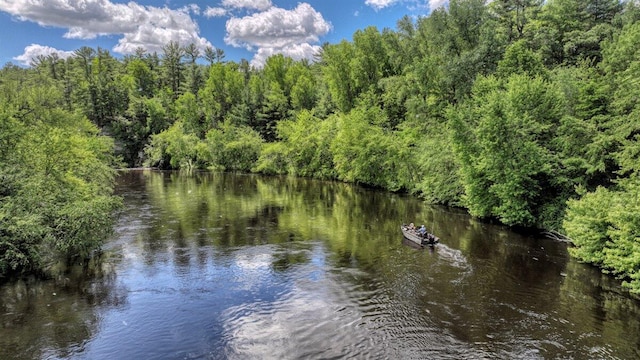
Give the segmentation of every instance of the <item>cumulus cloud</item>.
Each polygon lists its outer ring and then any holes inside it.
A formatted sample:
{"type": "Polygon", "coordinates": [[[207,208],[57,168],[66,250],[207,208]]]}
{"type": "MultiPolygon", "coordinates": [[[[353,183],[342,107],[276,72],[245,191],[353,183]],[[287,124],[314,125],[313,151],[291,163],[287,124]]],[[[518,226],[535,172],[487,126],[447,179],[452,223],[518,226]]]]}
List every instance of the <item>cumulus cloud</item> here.
{"type": "Polygon", "coordinates": [[[259,48],[251,62],[251,65],[255,67],[262,67],[265,63],[267,58],[273,55],[282,54],[295,60],[299,60],[306,59],[311,60],[321,51],[321,47],[317,45],[313,45],[306,43],[296,44],[283,47],[265,47],[259,48]]]}
{"type": "Polygon", "coordinates": [[[217,8],[207,7],[204,12],[204,16],[208,18],[217,17],[222,17],[227,15],[228,11],[224,8],[216,7],[217,8]]]}
{"type": "Polygon", "coordinates": [[[262,11],[271,8],[272,4],[270,0],[222,0],[222,6],[225,7],[237,8],[246,9],[253,9],[262,11]]]}
{"type": "Polygon", "coordinates": [[[141,47],[151,52],[156,51],[160,52],[163,47],[171,41],[175,41],[182,45],[186,45],[192,43],[201,49],[212,46],[209,41],[204,38],[199,36],[199,27],[187,13],[166,8],[160,8],[148,7],[145,16],[145,21],[137,24],[135,31],[123,33],[123,37],[114,48],[114,51],[125,54],[130,54],[135,52],[136,48],[141,47]]]}
{"type": "Polygon", "coordinates": [[[404,3],[408,9],[423,9],[427,8],[432,11],[440,7],[446,6],[449,2],[449,0],[365,0],[365,4],[375,9],[376,10],[380,10],[391,6],[397,3],[404,3]]]}
{"type": "Polygon", "coordinates": [[[195,14],[198,15],[200,14],[200,9],[199,5],[195,4],[189,4],[179,9],[179,11],[186,12],[190,12],[195,14]]]}
{"type": "Polygon", "coordinates": [[[399,0],[365,0],[365,4],[374,8],[378,10],[392,5],[398,1],[399,0]]]}
{"type": "Polygon", "coordinates": [[[136,48],[141,47],[151,52],[158,51],[170,41],[177,41],[182,44],[193,43],[202,48],[212,45],[199,35],[199,28],[196,22],[190,17],[190,12],[198,13],[200,9],[196,6],[187,6],[177,10],[140,5],[134,2],[123,4],[112,3],[108,0],[51,0],[43,1],[21,0],[0,0],[0,10],[7,12],[22,21],[31,21],[43,26],[50,26],[69,29],[64,37],[78,39],[90,39],[105,35],[123,35],[117,46],[113,50],[120,53],[129,54],[134,52],[136,48]]]}
{"type": "Polygon", "coordinates": [[[199,4],[188,4],[177,10],[187,13],[192,13],[196,15],[200,15],[200,6],[197,5],[199,4]]]}
{"type": "Polygon", "coordinates": [[[316,11],[307,3],[301,3],[293,10],[287,10],[273,7],[267,11],[240,18],[232,18],[228,20],[226,25],[227,35],[224,41],[234,46],[259,47],[281,47],[293,44],[307,42],[317,42],[320,36],[325,34],[331,29],[331,25],[325,21],[321,14],[316,11]]]}
{"type": "Polygon", "coordinates": [[[23,65],[28,66],[36,59],[40,56],[46,57],[55,54],[61,59],[65,59],[74,55],[73,51],[66,51],[60,50],[47,46],[36,44],[31,44],[25,48],[23,54],[12,58],[17,61],[23,65]]]}
{"type": "Polygon", "coordinates": [[[446,6],[449,2],[449,0],[429,0],[429,7],[431,11],[435,10],[440,7],[446,6]]]}
{"type": "Polygon", "coordinates": [[[244,47],[249,50],[257,50],[257,54],[252,63],[258,67],[270,55],[279,53],[299,59],[304,58],[311,59],[319,47],[310,44],[318,42],[320,37],[328,33],[332,28],[331,24],[324,19],[322,15],[306,3],[299,3],[295,9],[287,10],[280,8],[272,7],[265,11],[240,18],[233,17],[227,21],[225,43],[238,47],[244,47]]]}

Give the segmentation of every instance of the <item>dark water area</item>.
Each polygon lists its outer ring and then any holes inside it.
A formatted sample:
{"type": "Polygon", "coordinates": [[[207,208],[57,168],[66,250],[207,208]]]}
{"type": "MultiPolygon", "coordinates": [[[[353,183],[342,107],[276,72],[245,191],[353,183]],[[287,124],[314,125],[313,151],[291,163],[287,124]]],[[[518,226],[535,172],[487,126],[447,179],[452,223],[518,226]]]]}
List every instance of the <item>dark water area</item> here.
{"type": "Polygon", "coordinates": [[[462,211],[430,206],[410,197],[338,183],[280,177],[211,173],[185,174],[139,170],[121,173],[117,190],[126,205],[100,260],[89,265],[90,276],[81,267],[50,281],[24,280],[0,286],[0,359],[639,359],[640,351],[640,302],[627,294],[618,281],[568,257],[566,245],[540,237],[515,233],[504,227],[475,221],[462,211]],[[404,241],[398,226],[411,221],[428,226],[442,241],[433,248],[417,249],[404,241]]]}

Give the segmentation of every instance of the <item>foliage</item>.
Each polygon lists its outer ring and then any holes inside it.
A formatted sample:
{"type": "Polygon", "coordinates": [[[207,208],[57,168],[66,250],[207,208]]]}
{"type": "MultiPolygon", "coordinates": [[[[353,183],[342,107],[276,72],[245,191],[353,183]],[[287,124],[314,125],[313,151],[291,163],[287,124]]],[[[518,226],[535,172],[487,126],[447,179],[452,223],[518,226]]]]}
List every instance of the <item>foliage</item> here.
{"type": "Polygon", "coordinates": [[[288,156],[289,152],[287,146],[282,142],[274,142],[270,143],[264,143],[260,153],[260,155],[253,169],[251,170],[270,175],[294,173],[295,171],[288,156]]]}
{"type": "Polygon", "coordinates": [[[196,168],[197,156],[197,145],[200,139],[195,135],[191,133],[185,132],[183,121],[177,121],[168,129],[156,135],[152,135],[150,143],[145,149],[147,157],[146,166],[156,166],[162,168],[175,168],[179,169],[192,170],[196,168]]]}
{"type": "Polygon", "coordinates": [[[640,294],[640,183],[637,176],[621,183],[619,187],[612,189],[599,188],[595,191],[584,195],[580,200],[570,200],[564,224],[567,234],[574,242],[576,247],[570,249],[571,254],[584,261],[595,264],[603,268],[604,272],[610,272],[624,280],[623,285],[628,286],[633,293],[640,294]]]}
{"type": "Polygon", "coordinates": [[[263,141],[259,134],[254,130],[245,126],[237,126],[227,123],[223,123],[220,128],[210,130],[206,135],[203,149],[199,151],[205,154],[201,155],[207,167],[220,170],[249,172],[259,158],[263,141]]]}
{"type": "Polygon", "coordinates": [[[229,112],[233,105],[240,102],[242,90],[244,82],[242,75],[237,69],[236,65],[232,63],[216,63],[211,66],[209,72],[209,76],[204,87],[200,91],[199,95],[202,100],[203,109],[206,117],[206,123],[205,132],[210,129],[215,127],[218,123],[223,121],[227,113],[229,112]]]}
{"type": "Polygon", "coordinates": [[[596,70],[583,64],[582,66],[556,69],[553,75],[554,83],[558,84],[563,94],[565,106],[565,114],[561,119],[552,143],[552,148],[560,156],[561,166],[565,171],[566,177],[576,184],[589,190],[594,190],[598,186],[608,186],[615,170],[614,166],[613,151],[616,142],[601,130],[609,118],[608,109],[610,100],[603,80],[596,70]]]}
{"type": "Polygon", "coordinates": [[[452,141],[452,132],[447,122],[436,122],[430,126],[420,126],[407,123],[403,124],[403,129],[399,134],[403,143],[409,147],[403,147],[402,151],[406,152],[405,158],[407,162],[407,172],[404,176],[406,184],[415,184],[411,191],[421,194],[428,203],[439,203],[454,206],[461,206],[464,189],[459,177],[459,164],[455,154],[452,141]]]}
{"type": "Polygon", "coordinates": [[[338,109],[343,112],[349,112],[354,105],[356,94],[355,84],[351,80],[351,71],[350,62],[354,55],[353,45],[345,40],[337,44],[327,45],[323,47],[322,58],[323,63],[322,70],[324,80],[327,85],[332,98],[338,109]]]}
{"type": "Polygon", "coordinates": [[[333,165],[333,155],[330,148],[332,140],[336,131],[336,125],[335,116],[326,120],[322,120],[315,117],[308,111],[303,111],[297,115],[296,120],[283,121],[278,124],[278,133],[285,150],[284,154],[291,169],[289,173],[300,176],[326,179],[335,178],[336,176],[333,165]]]}
{"type": "Polygon", "coordinates": [[[538,219],[539,207],[545,195],[559,193],[553,180],[558,168],[557,160],[549,147],[548,140],[553,138],[553,131],[562,113],[562,99],[557,89],[539,78],[531,78],[521,75],[512,75],[503,86],[498,79],[488,78],[478,82],[475,92],[474,103],[468,111],[467,119],[476,118],[476,123],[471,123],[461,116],[454,115],[456,150],[462,160],[461,165],[462,182],[466,191],[465,204],[473,215],[481,217],[496,217],[506,224],[533,226],[538,219]]]}
{"type": "Polygon", "coordinates": [[[113,142],[109,138],[98,135],[98,129],[85,117],[62,110],[63,97],[47,80],[35,79],[39,81],[23,89],[15,88],[16,83],[6,82],[0,88],[0,134],[0,175],[0,272],[0,276],[32,272],[49,273],[60,263],[64,264],[89,258],[100,246],[109,234],[114,220],[113,214],[120,200],[112,195],[115,160],[112,156],[113,142]]]}
{"type": "Polygon", "coordinates": [[[337,121],[337,132],[331,143],[331,150],[337,178],[343,181],[365,184],[396,190],[407,188],[407,184],[402,182],[398,174],[403,173],[409,164],[406,158],[407,154],[401,151],[402,145],[396,135],[374,124],[386,122],[382,118],[385,114],[378,108],[356,108],[349,113],[339,117],[337,121]]]}
{"type": "Polygon", "coordinates": [[[496,74],[497,76],[506,78],[513,74],[524,74],[533,77],[539,76],[544,77],[547,71],[539,55],[528,48],[526,43],[524,40],[520,40],[508,46],[503,57],[498,63],[496,74]]]}
{"type": "Polygon", "coordinates": [[[570,232],[578,245],[573,253],[581,259],[603,266],[634,284],[636,253],[632,240],[637,227],[634,217],[615,204],[631,200],[640,168],[640,93],[640,8],[635,1],[531,0],[453,0],[424,17],[399,19],[396,30],[370,27],[355,31],[351,39],[323,45],[314,62],[296,61],[278,53],[267,58],[263,68],[252,67],[248,61],[224,61],[223,51],[171,42],[164,46],[161,54],[139,51],[120,60],[103,49],[80,48],[68,59],[44,55],[33,60],[33,68],[25,69],[8,64],[0,73],[2,103],[0,109],[0,197],[2,204],[0,236],[4,252],[3,269],[27,269],[45,261],[38,249],[42,243],[58,252],[85,254],[99,243],[99,237],[85,248],[65,237],[64,244],[55,239],[73,231],[82,239],[106,224],[100,215],[113,205],[109,194],[111,174],[102,167],[115,164],[110,149],[129,166],[147,165],[170,169],[205,168],[234,171],[251,171],[339,180],[409,192],[430,202],[466,207],[473,216],[497,219],[508,225],[537,227],[570,232]],[[61,231],[53,235],[44,224],[51,224],[61,231]],[[35,213],[27,212],[27,205],[43,209],[35,213]],[[32,204],[22,193],[43,201],[32,204]],[[27,175],[27,165],[40,170],[27,175]],[[98,133],[113,137],[113,143],[98,133]]]}

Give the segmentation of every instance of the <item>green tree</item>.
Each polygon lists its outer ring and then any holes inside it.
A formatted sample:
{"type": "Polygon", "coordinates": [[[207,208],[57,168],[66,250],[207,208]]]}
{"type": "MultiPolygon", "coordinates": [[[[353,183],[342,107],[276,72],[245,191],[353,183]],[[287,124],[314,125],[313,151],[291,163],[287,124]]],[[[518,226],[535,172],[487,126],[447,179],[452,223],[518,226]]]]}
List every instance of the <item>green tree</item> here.
{"type": "Polygon", "coordinates": [[[531,77],[541,76],[542,77],[547,77],[547,70],[544,65],[540,56],[529,48],[525,40],[520,40],[508,46],[502,59],[498,63],[496,74],[497,76],[506,78],[513,74],[520,74],[527,75],[531,77]]]}
{"type": "Polygon", "coordinates": [[[407,164],[407,171],[403,176],[411,191],[420,194],[427,202],[457,206],[461,206],[464,189],[459,177],[459,165],[452,144],[452,132],[448,123],[437,119],[431,119],[427,121],[417,121],[407,122],[401,125],[399,135],[402,141],[406,146],[402,148],[407,164]]]}
{"type": "Polygon", "coordinates": [[[401,151],[403,145],[393,133],[370,123],[385,122],[383,112],[378,108],[356,108],[347,114],[338,115],[337,126],[337,131],[331,143],[331,149],[335,169],[338,179],[343,181],[369,185],[394,190],[406,189],[406,185],[400,181],[398,174],[404,172],[404,167],[408,166],[407,158],[402,157],[407,154],[401,151]]]}
{"type": "Polygon", "coordinates": [[[541,7],[542,1],[538,0],[500,0],[492,2],[488,5],[491,11],[498,20],[498,25],[495,30],[505,33],[501,35],[506,37],[508,43],[514,42],[523,38],[526,26],[532,19],[536,17],[541,7]]]}
{"type": "Polygon", "coordinates": [[[122,88],[117,80],[120,75],[121,69],[121,63],[111,56],[108,51],[98,48],[97,55],[93,60],[92,73],[94,89],[96,96],[94,103],[93,114],[92,118],[98,126],[102,127],[107,126],[109,122],[117,116],[122,115],[128,107],[128,94],[127,90],[122,88]]]}
{"type": "Polygon", "coordinates": [[[535,47],[540,50],[545,64],[549,66],[555,66],[565,63],[574,64],[583,59],[589,59],[600,60],[600,42],[611,34],[610,25],[614,17],[622,10],[618,0],[587,1],[583,0],[553,0],[545,3],[537,19],[531,22],[532,41],[535,47]]]}
{"type": "Polygon", "coordinates": [[[293,83],[295,79],[286,77],[290,69],[293,65],[293,61],[292,59],[281,54],[277,54],[267,58],[262,72],[266,82],[272,87],[276,87],[280,89],[285,97],[289,97],[293,83]]]}
{"type": "Polygon", "coordinates": [[[189,171],[193,170],[199,167],[198,158],[198,145],[201,141],[196,135],[186,132],[182,121],[177,121],[166,130],[158,134],[152,135],[149,143],[145,148],[145,152],[147,157],[146,166],[156,166],[160,168],[182,169],[189,171]]]}
{"type": "Polygon", "coordinates": [[[581,199],[569,201],[567,215],[563,224],[567,234],[574,241],[575,247],[570,248],[571,254],[581,260],[601,267],[605,273],[612,273],[623,280],[623,285],[629,288],[632,293],[640,294],[640,244],[638,240],[640,236],[640,186],[637,176],[620,184],[618,188],[612,190],[601,187],[590,193],[585,194],[581,199]]]}
{"type": "Polygon", "coordinates": [[[184,48],[184,53],[188,61],[189,67],[188,76],[186,76],[186,89],[193,94],[197,95],[204,82],[204,78],[200,67],[197,62],[201,55],[200,51],[195,44],[191,43],[184,48]]]}
{"type": "Polygon", "coordinates": [[[286,82],[291,84],[290,96],[291,108],[294,110],[310,110],[315,106],[317,98],[317,82],[308,64],[298,62],[293,64],[288,70],[286,76],[286,82]]]}
{"type": "Polygon", "coordinates": [[[495,64],[491,64],[490,60],[494,58],[490,53],[492,46],[479,46],[487,32],[485,26],[488,17],[487,10],[482,0],[459,0],[450,2],[448,9],[439,8],[428,17],[418,23],[421,35],[427,43],[429,55],[435,56],[437,66],[440,67],[441,74],[439,86],[447,102],[457,102],[469,95],[476,75],[495,68],[495,64]]]}
{"type": "Polygon", "coordinates": [[[280,87],[277,82],[272,82],[266,93],[262,107],[257,115],[257,129],[261,135],[266,141],[271,142],[276,140],[276,127],[278,122],[287,119],[289,112],[289,102],[284,92],[280,87]]]}
{"type": "Polygon", "coordinates": [[[176,110],[179,121],[182,121],[185,132],[189,134],[193,134],[200,138],[204,138],[205,131],[207,130],[204,125],[204,115],[202,108],[195,95],[190,92],[186,92],[179,97],[176,101],[176,110]]]}
{"type": "Polygon", "coordinates": [[[164,81],[172,93],[175,99],[181,92],[181,87],[183,83],[185,74],[184,71],[185,66],[182,61],[184,54],[184,48],[174,41],[171,41],[162,48],[163,52],[162,60],[163,76],[164,81]]]}
{"type": "MultiPolygon", "coordinates": [[[[335,178],[335,173],[333,167],[333,157],[330,147],[336,131],[335,118],[323,120],[313,116],[308,110],[298,113],[294,120],[288,120],[278,123],[277,132],[285,150],[282,155],[286,160],[287,172],[299,176],[327,179],[335,178]]],[[[273,153],[269,153],[267,158],[261,158],[262,166],[266,168],[268,159],[272,158],[273,153]]]]}
{"type": "Polygon", "coordinates": [[[122,76],[122,81],[124,85],[129,91],[130,96],[152,97],[156,89],[156,76],[148,65],[146,61],[136,58],[128,62],[126,66],[126,74],[122,76]]]}
{"type": "Polygon", "coordinates": [[[368,27],[363,30],[357,30],[353,35],[353,55],[350,66],[352,82],[354,85],[356,94],[372,91],[377,96],[381,95],[381,90],[379,86],[379,82],[382,78],[394,75],[390,59],[386,51],[382,36],[376,27],[368,27]]]}
{"type": "Polygon", "coordinates": [[[230,63],[215,63],[210,68],[209,76],[204,87],[200,92],[199,97],[202,101],[207,122],[204,128],[205,132],[214,127],[225,119],[234,105],[240,103],[242,98],[242,92],[245,82],[242,73],[238,71],[238,64],[230,63]]]}
{"type": "Polygon", "coordinates": [[[64,96],[48,78],[26,76],[29,86],[24,86],[25,76],[21,80],[21,86],[7,78],[4,69],[1,75],[4,81],[0,85],[0,146],[0,207],[0,275],[27,273],[53,273],[63,265],[88,259],[108,236],[114,220],[113,214],[119,203],[118,199],[112,196],[115,159],[111,155],[113,143],[109,138],[98,135],[98,130],[85,116],[63,110],[64,96]]]}
{"type": "Polygon", "coordinates": [[[532,226],[541,225],[545,213],[544,204],[553,204],[553,198],[563,194],[562,186],[553,181],[557,179],[558,163],[548,145],[553,136],[553,131],[562,117],[564,108],[559,91],[542,79],[513,74],[503,86],[496,78],[481,79],[476,83],[472,109],[459,109],[462,116],[452,112],[455,147],[461,165],[462,181],[465,188],[465,203],[472,215],[482,217],[496,217],[505,224],[532,226]],[[472,122],[473,117],[478,121],[472,122]]]}
{"type": "Polygon", "coordinates": [[[245,126],[236,126],[224,121],[219,128],[212,129],[207,133],[205,141],[200,149],[201,157],[206,163],[209,168],[220,170],[249,172],[255,165],[260,155],[263,141],[258,133],[254,130],[245,126]]]}
{"type": "Polygon", "coordinates": [[[636,158],[640,152],[640,122],[638,118],[640,107],[638,83],[638,76],[640,76],[640,63],[637,59],[640,54],[640,22],[626,27],[610,42],[606,42],[603,46],[603,55],[602,68],[606,73],[605,78],[609,86],[608,91],[613,94],[610,106],[612,116],[602,125],[609,141],[615,145],[609,149],[621,170],[620,175],[627,176],[632,173],[637,173],[640,167],[636,158]]]}
{"type": "Polygon", "coordinates": [[[324,80],[327,84],[332,100],[340,111],[347,112],[353,108],[357,94],[356,88],[351,79],[351,60],[354,56],[354,52],[353,45],[347,41],[343,41],[338,44],[328,45],[324,45],[321,57],[322,65],[322,71],[324,80]]]}
{"type": "Polygon", "coordinates": [[[561,120],[552,143],[552,149],[560,158],[568,180],[588,190],[593,190],[598,186],[610,186],[616,166],[612,151],[616,144],[605,132],[603,126],[610,120],[609,107],[610,101],[609,90],[599,70],[585,65],[576,67],[566,67],[553,71],[553,82],[559,85],[564,95],[566,107],[566,114],[561,120]]]}

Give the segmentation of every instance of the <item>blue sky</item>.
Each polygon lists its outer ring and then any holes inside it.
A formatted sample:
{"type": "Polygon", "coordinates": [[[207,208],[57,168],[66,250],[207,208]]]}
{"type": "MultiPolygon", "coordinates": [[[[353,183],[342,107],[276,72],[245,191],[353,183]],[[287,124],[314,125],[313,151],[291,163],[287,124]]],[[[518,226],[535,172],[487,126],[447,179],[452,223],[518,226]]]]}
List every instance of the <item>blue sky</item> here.
{"type": "Polygon", "coordinates": [[[176,41],[183,45],[194,43],[202,50],[209,46],[223,49],[227,60],[239,61],[243,57],[259,67],[269,55],[280,53],[295,59],[311,58],[323,42],[336,43],[344,39],[350,40],[355,31],[370,26],[395,29],[396,22],[405,14],[414,17],[428,15],[430,8],[443,5],[446,0],[311,0],[304,2],[288,0],[43,0],[0,0],[0,66],[9,62],[25,66],[38,55],[48,55],[55,52],[62,57],[71,56],[73,51],[83,46],[107,48],[115,57],[133,53],[137,47],[161,53],[161,47],[170,41],[176,41]]]}

